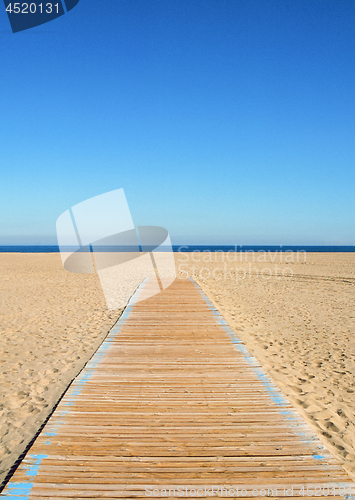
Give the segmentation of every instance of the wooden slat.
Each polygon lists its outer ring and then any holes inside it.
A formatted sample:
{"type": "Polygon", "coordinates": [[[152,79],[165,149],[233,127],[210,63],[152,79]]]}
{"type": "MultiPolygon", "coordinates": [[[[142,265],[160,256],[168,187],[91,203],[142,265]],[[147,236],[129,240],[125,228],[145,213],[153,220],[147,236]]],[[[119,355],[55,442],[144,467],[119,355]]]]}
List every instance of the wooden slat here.
{"type": "MultiPolygon", "coordinates": [[[[98,351],[74,381],[6,487],[0,496],[2,500],[29,499],[68,499],[166,498],[166,490],[180,489],[175,496],[204,498],[217,497],[285,498],[315,496],[320,499],[351,498],[355,487],[348,476],[292,406],[266,375],[259,364],[194,282],[177,279],[167,290],[136,305],[133,299],[98,351]]],[[[137,293],[149,292],[149,281],[137,293]]]]}

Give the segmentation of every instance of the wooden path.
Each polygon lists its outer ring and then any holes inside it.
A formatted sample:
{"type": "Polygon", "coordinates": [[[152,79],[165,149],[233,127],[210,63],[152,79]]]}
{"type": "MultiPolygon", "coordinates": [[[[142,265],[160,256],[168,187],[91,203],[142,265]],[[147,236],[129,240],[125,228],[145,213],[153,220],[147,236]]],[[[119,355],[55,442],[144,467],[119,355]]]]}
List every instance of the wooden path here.
{"type": "Polygon", "coordinates": [[[167,290],[145,301],[134,304],[135,297],[149,290],[149,282],[139,289],[124,313],[98,351],[70,387],[6,487],[0,495],[1,500],[48,499],[58,500],[136,498],[197,497],[255,498],[313,497],[324,499],[353,498],[354,484],[295,410],[272,383],[255,359],[194,282],[187,280],[176,280],[167,290]]]}

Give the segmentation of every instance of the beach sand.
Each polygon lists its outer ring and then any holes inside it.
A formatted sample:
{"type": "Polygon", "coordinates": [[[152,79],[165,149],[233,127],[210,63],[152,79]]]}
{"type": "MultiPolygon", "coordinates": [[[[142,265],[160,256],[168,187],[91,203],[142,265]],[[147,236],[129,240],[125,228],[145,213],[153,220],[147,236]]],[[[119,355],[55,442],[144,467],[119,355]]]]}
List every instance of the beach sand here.
{"type": "MultiPolygon", "coordinates": [[[[355,371],[354,314],[355,254],[286,254],[282,254],[256,255],[234,254],[206,254],[175,254],[178,273],[182,278],[190,275],[195,279],[271,377],[355,480],[355,371]]],[[[120,310],[108,311],[98,277],[94,275],[69,273],[63,269],[59,254],[0,254],[0,388],[0,482],[4,479],[12,466],[31,441],[70,382],[90,358],[120,315],[120,310]]]]}

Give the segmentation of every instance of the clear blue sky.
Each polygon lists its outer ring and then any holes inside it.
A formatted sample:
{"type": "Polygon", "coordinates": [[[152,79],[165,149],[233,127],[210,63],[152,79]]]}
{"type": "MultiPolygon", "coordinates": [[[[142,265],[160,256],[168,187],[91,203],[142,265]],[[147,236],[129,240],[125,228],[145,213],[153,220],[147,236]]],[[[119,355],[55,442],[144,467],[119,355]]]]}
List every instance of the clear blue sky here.
{"type": "Polygon", "coordinates": [[[71,206],[93,196],[123,187],[136,225],[162,225],[169,230],[174,244],[355,244],[355,0],[116,0],[112,1],[80,0],[78,6],[61,18],[28,31],[12,34],[4,8],[0,8],[1,71],[0,244],[56,244],[55,223],[58,216],[71,206]]]}

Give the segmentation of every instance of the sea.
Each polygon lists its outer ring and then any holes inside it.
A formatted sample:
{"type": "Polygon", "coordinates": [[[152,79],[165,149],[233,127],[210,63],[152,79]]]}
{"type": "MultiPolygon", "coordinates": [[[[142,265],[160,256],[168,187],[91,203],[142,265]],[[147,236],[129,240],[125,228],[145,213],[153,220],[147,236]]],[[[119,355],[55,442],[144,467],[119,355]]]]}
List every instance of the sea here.
{"type": "MultiPolygon", "coordinates": [[[[200,252],[207,251],[214,252],[218,251],[225,252],[231,251],[240,252],[281,252],[290,251],[295,252],[299,251],[312,252],[355,252],[355,246],[330,246],[290,245],[233,245],[173,245],[173,252],[200,252]]],[[[57,245],[51,246],[0,246],[0,253],[58,253],[61,251],[57,245]]],[[[130,247],[95,247],[95,251],[101,251],[105,252],[112,251],[132,251],[137,250],[130,247]]],[[[93,251],[91,247],[83,247],[82,252],[93,251]]],[[[74,251],[75,249],[66,248],[67,251],[74,251]]],[[[170,250],[166,247],[165,251],[170,250]]]]}

